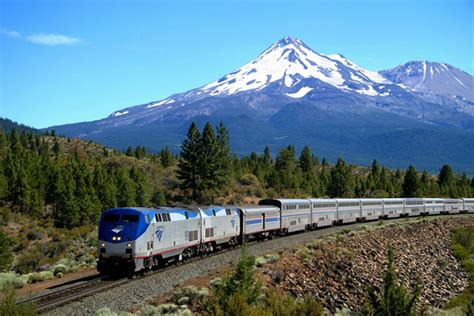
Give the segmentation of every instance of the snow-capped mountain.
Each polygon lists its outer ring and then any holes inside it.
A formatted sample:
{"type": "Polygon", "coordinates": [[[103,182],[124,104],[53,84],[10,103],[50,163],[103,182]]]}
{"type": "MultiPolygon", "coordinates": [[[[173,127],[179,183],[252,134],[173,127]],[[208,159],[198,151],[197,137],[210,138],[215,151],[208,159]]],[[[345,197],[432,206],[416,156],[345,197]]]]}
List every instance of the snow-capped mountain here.
{"type": "Polygon", "coordinates": [[[459,69],[444,63],[421,61],[412,61],[389,70],[381,71],[381,75],[395,83],[400,84],[414,92],[426,93],[430,93],[452,97],[460,97],[465,100],[474,101],[474,78],[467,73],[459,69]]]}
{"type": "Polygon", "coordinates": [[[178,150],[190,122],[223,121],[231,131],[233,149],[241,154],[260,149],[265,143],[275,150],[290,143],[300,146],[310,144],[319,155],[329,158],[343,156],[357,163],[365,163],[375,158],[387,164],[397,166],[419,160],[421,165],[428,167],[438,166],[441,160],[451,163],[455,160],[466,163],[474,170],[473,146],[466,145],[474,143],[474,126],[473,77],[449,65],[424,62],[411,62],[386,71],[376,72],[367,70],[339,54],[325,54],[314,51],[299,39],[285,37],[269,47],[254,60],[210,83],[189,91],[172,95],[164,99],[122,109],[99,121],[51,127],[62,134],[92,139],[114,147],[124,148],[130,145],[144,145],[154,150],[168,145],[178,150]],[[425,152],[432,152],[427,158],[425,152]]]}

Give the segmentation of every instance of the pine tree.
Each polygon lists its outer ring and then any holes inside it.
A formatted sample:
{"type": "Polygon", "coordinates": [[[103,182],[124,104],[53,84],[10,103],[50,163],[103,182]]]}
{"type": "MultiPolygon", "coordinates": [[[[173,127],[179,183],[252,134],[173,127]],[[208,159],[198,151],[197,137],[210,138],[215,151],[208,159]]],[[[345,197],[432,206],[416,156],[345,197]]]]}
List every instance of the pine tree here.
{"type": "Polygon", "coordinates": [[[174,165],[174,160],[175,162],[174,156],[170,149],[167,146],[163,148],[160,153],[160,159],[162,166],[166,168],[171,166],[174,165]]]}
{"type": "Polygon", "coordinates": [[[201,134],[195,123],[193,122],[190,127],[187,134],[187,139],[184,140],[181,147],[180,159],[178,165],[178,177],[181,181],[181,188],[184,190],[191,190],[193,200],[197,200],[201,181],[200,173],[198,171],[198,162],[201,156],[200,151],[200,144],[201,134]]]}
{"type": "Polygon", "coordinates": [[[347,166],[342,158],[339,158],[337,162],[335,167],[331,170],[330,175],[330,181],[328,185],[328,195],[331,197],[349,197],[353,195],[353,178],[352,173],[349,166],[347,166]]]}
{"type": "Polygon", "coordinates": [[[303,173],[308,173],[312,171],[313,163],[314,165],[314,160],[311,154],[310,148],[306,145],[303,149],[299,158],[299,166],[301,169],[303,173]]]}
{"type": "Polygon", "coordinates": [[[378,177],[380,169],[379,165],[377,160],[373,160],[371,167],[371,174],[376,178],[378,177]]]}
{"type": "Polygon", "coordinates": [[[384,282],[382,292],[380,297],[377,297],[373,288],[369,287],[367,301],[361,314],[364,315],[385,315],[389,316],[394,315],[415,315],[415,303],[421,292],[419,280],[418,279],[413,293],[411,296],[403,286],[398,285],[397,276],[395,270],[393,259],[393,251],[390,245],[387,252],[388,262],[388,266],[383,278],[384,282]]]}
{"type": "Polygon", "coordinates": [[[428,197],[431,191],[430,181],[428,172],[427,171],[423,171],[422,176],[421,174],[420,185],[421,195],[424,197],[428,197]]]}
{"type": "Polygon", "coordinates": [[[132,157],[133,155],[133,151],[131,146],[128,146],[128,147],[125,154],[126,154],[126,156],[132,157]]]}
{"type": "Polygon", "coordinates": [[[452,185],[453,187],[454,178],[452,169],[450,165],[443,165],[438,176],[438,183],[441,190],[441,193],[445,195],[450,195],[450,190],[453,191],[452,185]]]}
{"type": "Polygon", "coordinates": [[[136,206],[136,187],[133,181],[130,179],[129,172],[126,168],[121,168],[117,170],[116,178],[117,186],[117,202],[119,207],[136,206]]]}
{"type": "Polygon", "coordinates": [[[279,154],[276,159],[275,164],[274,172],[275,172],[272,176],[272,184],[277,187],[280,196],[283,189],[293,189],[299,187],[298,178],[299,180],[299,172],[296,158],[295,153],[295,148],[292,144],[286,148],[281,149],[279,154]]]}
{"type": "Polygon", "coordinates": [[[166,197],[164,193],[161,189],[157,189],[153,194],[151,198],[151,203],[156,206],[161,205],[166,205],[166,197]]]}
{"type": "Polygon", "coordinates": [[[102,210],[113,208],[117,206],[117,186],[115,181],[115,177],[111,176],[103,167],[97,166],[94,172],[94,186],[96,190],[98,198],[100,201],[102,210]]]}
{"type": "Polygon", "coordinates": [[[215,178],[214,183],[217,190],[221,189],[223,185],[227,182],[229,174],[229,170],[231,161],[230,144],[230,137],[228,131],[222,123],[220,123],[217,128],[217,136],[218,149],[216,158],[217,162],[217,168],[215,174],[215,178]]]}
{"type": "Polygon", "coordinates": [[[405,174],[402,190],[403,190],[403,197],[409,198],[412,197],[416,197],[420,195],[420,183],[417,172],[416,172],[415,168],[411,165],[410,164],[405,174]]]}
{"type": "Polygon", "coordinates": [[[198,162],[198,171],[201,178],[200,188],[201,193],[206,191],[211,193],[211,197],[213,200],[214,189],[218,187],[221,181],[220,154],[219,142],[214,132],[212,125],[208,122],[204,127],[201,138],[199,151],[200,153],[200,158],[198,162]]]}
{"type": "Polygon", "coordinates": [[[130,171],[130,177],[133,182],[134,182],[135,186],[135,205],[142,206],[147,206],[151,203],[149,203],[149,198],[148,193],[146,189],[147,185],[143,176],[137,168],[133,167],[130,171]]]}

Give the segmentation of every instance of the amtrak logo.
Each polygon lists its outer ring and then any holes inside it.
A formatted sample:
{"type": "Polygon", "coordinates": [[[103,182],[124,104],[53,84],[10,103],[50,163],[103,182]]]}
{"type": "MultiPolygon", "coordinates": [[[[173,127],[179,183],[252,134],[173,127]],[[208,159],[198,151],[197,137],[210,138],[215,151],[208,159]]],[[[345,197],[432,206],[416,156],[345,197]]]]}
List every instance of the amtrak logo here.
{"type": "Polygon", "coordinates": [[[231,219],[231,220],[230,222],[233,228],[235,225],[235,219],[231,219]]]}
{"type": "Polygon", "coordinates": [[[161,241],[162,236],[164,232],[164,227],[162,226],[159,227],[158,226],[155,232],[156,236],[159,242],[160,241],[161,241]]]}
{"type": "Polygon", "coordinates": [[[121,232],[124,228],[124,226],[122,225],[118,225],[114,227],[111,231],[117,234],[121,232]]]}

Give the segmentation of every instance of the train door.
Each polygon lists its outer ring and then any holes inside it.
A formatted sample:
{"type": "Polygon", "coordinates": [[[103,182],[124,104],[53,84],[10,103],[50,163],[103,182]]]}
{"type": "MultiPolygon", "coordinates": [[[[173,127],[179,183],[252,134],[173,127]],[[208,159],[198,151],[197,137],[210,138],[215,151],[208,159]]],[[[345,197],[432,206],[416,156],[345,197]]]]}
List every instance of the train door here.
{"type": "Polygon", "coordinates": [[[244,227],[245,223],[244,222],[245,220],[244,215],[244,211],[241,209],[239,209],[239,213],[240,225],[239,223],[240,229],[240,233],[239,237],[241,245],[244,241],[244,227]]]}
{"type": "Polygon", "coordinates": [[[264,231],[266,228],[265,224],[266,225],[265,213],[262,213],[262,230],[264,231]]]}

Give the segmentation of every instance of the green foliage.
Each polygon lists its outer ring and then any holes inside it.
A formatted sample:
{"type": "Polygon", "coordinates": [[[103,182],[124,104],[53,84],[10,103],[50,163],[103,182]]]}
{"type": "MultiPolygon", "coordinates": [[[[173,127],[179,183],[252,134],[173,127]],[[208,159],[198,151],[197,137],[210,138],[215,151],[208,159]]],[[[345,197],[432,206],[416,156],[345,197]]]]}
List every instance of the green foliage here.
{"type": "Polygon", "coordinates": [[[367,301],[363,308],[362,315],[394,315],[415,315],[415,303],[421,292],[421,289],[419,281],[417,281],[413,294],[410,295],[404,287],[398,284],[397,277],[394,266],[393,257],[393,250],[389,245],[387,254],[388,262],[388,266],[383,278],[383,287],[380,296],[378,296],[373,288],[369,286],[367,301]]]}
{"type": "Polygon", "coordinates": [[[460,294],[452,299],[444,308],[449,309],[456,307],[460,307],[464,309],[467,315],[472,315],[474,311],[474,227],[470,226],[468,227],[462,227],[452,230],[451,235],[453,253],[461,262],[465,270],[469,275],[469,283],[466,289],[460,294]]]}
{"type": "Polygon", "coordinates": [[[246,245],[243,245],[240,259],[235,266],[233,271],[217,285],[214,294],[208,302],[206,308],[211,314],[240,315],[242,314],[234,314],[238,311],[235,309],[236,305],[255,306],[261,293],[261,284],[256,279],[254,273],[255,257],[248,255],[246,245]]]}
{"type": "Polygon", "coordinates": [[[173,154],[167,145],[166,147],[161,150],[160,155],[160,160],[163,167],[169,167],[175,164],[175,158],[173,154]]]}
{"type": "Polygon", "coordinates": [[[12,245],[12,240],[6,235],[1,231],[0,232],[0,272],[8,270],[12,261],[12,255],[11,251],[12,245]]]}
{"type": "Polygon", "coordinates": [[[407,170],[404,178],[403,187],[403,197],[411,198],[412,197],[416,197],[420,195],[420,181],[415,169],[412,165],[410,165],[407,170]]]}
{"type": "Polygon", "coordinates": [[[324,315],[324,309],[322,305],[313,298],[308,296],[305,297],[299,301],[297,301],[292,297],[288,295],[284,295],[272,292],[265,297],[265,302],[263,303],[267,306],[266,309],[270,315],[287,316],[298,316],[302,315],[309,316],[317,316],[324,315]]]}
{"type": "Polygon", "coordinates": [[[347,166],[342,158],[339,158],[335,167],[331,170],[330,177],[330,182],[328,188],[328,192],[329,196],[334,197],[348,197],[353,196],[353,178],[351,170],[349,166],[347,166]]]}
{"type": "Polygon", "coordinates": [[[178,178],[182,180],[181,187],[185,190],[191,190],[193,200],[200,200],[206,195],[210,195],[212,200],[228,179],[229,168],[230,164],[230,156],[229,137],[228,132],[222,124],[218,126],[215,133],[211,124],[207,123],[203,129],[202,134],[193,122],[188,131],[187,139],[183,141],[181,152],[181,158],[178,165],[178,178]]]}
{"type": "Polygon", "coordinates": [[[19,316],[30,316],[37,315],[36,306],[32,303],[27,303],[19,305],[16,304],[16,300],[15,291],[13,288],[9,287],[1,293],[4,296],[0,302],[0,315],[19,316]]]}

